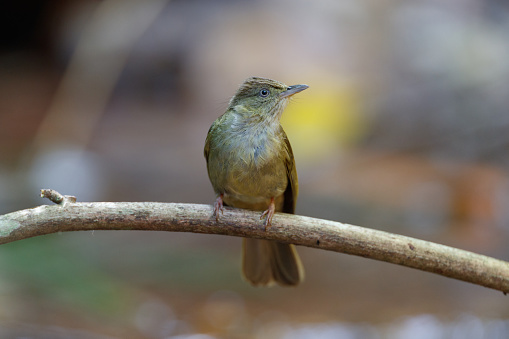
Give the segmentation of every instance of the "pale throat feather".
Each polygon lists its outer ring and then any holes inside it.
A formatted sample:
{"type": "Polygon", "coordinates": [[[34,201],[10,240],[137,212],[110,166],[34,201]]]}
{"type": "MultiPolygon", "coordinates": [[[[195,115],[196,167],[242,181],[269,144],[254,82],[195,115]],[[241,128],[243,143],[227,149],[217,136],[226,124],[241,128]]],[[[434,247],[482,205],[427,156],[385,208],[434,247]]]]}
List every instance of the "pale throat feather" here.
{"type": "Polygon", "coordinates": [[[279,138],[282,128],[280,124],[280,119],[288,99],[283,99],[275,105],[269,113],[263,116],[256,114],[249,113],[245,107],[240,105],[234,107],[234,118],[231,125],[231,129],[233,133],[232,137],[237,139],[237,148],[244,150],[239,156],[246,165],[251,166],[260,167],[270,160],[268,155],[280,154],[279,149],[281,145],[279,138]]]}

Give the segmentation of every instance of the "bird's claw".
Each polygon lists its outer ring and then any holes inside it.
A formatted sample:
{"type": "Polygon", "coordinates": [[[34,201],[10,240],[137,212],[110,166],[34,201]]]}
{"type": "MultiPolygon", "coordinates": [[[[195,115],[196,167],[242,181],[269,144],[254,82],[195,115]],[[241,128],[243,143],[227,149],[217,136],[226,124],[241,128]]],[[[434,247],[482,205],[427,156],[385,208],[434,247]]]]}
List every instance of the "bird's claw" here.
{"type": "Polygon", "coordinates": [[[216,220],[216,222],[219,221],[219,213],[224,214],[223,201],[223,196],[222,194],[218,196],[214,204],[214,211],[213,216],[215,216],[216,220]]]}
{"type": "Polygon", "coordinates": [[[271,202],[267,210],[266,210],[261,214],[260,219],[263,219],[265,216],[265,223],[264,221],[265,231],[269,228],[272,226],[271,225],[272,219],[275,213],[275,208],[274,197],[273,199],[272,197],[271,202]]]}

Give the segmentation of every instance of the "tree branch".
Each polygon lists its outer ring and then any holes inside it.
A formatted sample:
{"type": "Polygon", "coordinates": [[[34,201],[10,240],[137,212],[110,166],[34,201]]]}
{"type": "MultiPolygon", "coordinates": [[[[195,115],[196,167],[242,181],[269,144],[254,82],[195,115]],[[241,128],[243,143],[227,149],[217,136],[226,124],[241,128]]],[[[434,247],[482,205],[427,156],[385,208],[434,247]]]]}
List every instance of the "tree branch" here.
{"type": "Polygon", "coordinates": [[[52,206],[44,206],[18,211],[0,216],[0,244],[7,243],[37,236],[59,232],[95,230],[140,230],[186,232],[227,235],[231,236],[266,239],[349,254],[388,262],[434,273],[501,291],[505,294],[509,292],[509,263],[482,255],[434,243],[381,231],[341,223],[302,216],[279,213],[275,214],[270,228],[265,231],[258,212],[230,208],[226,208],[217,223],[213,214],[213,208],[209,205],[143,202],[103,202],[81,203],[73,202],[73,197],[63,196],[54,191],[46,190],[42,195],[60,203],[52,206]]]}

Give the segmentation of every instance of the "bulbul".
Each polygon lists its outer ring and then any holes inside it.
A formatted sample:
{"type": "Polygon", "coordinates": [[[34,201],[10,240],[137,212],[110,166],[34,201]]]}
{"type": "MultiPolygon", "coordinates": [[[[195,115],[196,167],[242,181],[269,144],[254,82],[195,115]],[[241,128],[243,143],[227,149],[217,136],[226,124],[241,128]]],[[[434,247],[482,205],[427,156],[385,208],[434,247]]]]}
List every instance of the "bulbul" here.
{"type": "MultiPolygon", "coordinates": [[[[217,219],[225,206],[261,211],[266,230],[270,226],[274,212],[294,213],[298,191],[298,181],[294,158],[290,143],[280,123],[281,116],[291,96],[306,89],[308,85],[297,85],[289,86],[274,80],[257,77],[252,77],[245,80],[231,99],[225,113],[215,120],[208,132],[204,150],[209,178],[217,197],[214,207],[214,213],[217,219]]],[[[251,239],[243,239],[243,247],[242,270],[244,278],[254,286],[268,286],[276,283],[282,286],[296,286],[303,280],[304,272],[301,262],[294,245],[265,240],[251,239]]]]}

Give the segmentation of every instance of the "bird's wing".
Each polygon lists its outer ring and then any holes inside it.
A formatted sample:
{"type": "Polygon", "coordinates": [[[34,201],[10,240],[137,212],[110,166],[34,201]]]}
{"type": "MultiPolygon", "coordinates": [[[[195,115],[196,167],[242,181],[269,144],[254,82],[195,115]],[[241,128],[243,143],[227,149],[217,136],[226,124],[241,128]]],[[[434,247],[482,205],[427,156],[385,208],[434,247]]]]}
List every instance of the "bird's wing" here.
{"type": "Polygon", "coordinates": [[[286,135],[283,130],[284,141],[287,152],[284,152],[288,155],[284,159],[287,172],[288,184],[286,189],[284,193],[284,197],[283,212],[288,213],[295,213],[295,210],[298,193],[298,180],[294,157],[292,149],[289,141],[286,135]]]}
{"type": "Polygon", "coordinates": [[[204,151],[204,156],[208,164],[209,155],[210,147],[210,137],[211,133],[210,133],[214,126],[214,123],[209,129],[205,142],[204,151]]]}

